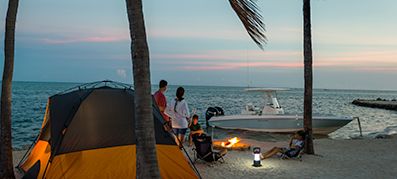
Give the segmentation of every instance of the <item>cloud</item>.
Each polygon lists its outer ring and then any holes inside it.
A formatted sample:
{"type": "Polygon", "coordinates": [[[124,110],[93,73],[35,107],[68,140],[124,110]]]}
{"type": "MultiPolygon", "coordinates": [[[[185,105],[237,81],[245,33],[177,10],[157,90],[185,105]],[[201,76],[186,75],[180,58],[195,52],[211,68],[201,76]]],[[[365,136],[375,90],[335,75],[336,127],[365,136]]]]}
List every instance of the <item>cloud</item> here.
{"type": "MultiPolygon", "coordinates": [[[[243,67],[247,67],[247,63],[245,62],[203,62],[197,61],[193,62],[183,61],[177,61],[173,62],[167,62],[170,64],[179,64],[184,65],[177,69],[188,70],[226,70],[235,69],[243,67]]],[[[302,67],[304,66],[303,62],[250,62],[248,66],[253,67],[272,67],[293,68],[302,67]]],[[[319,66],[317,67],[323,66],[327,67],[334,66],[338,67],[355,65],[357,63],[343,62],[334,62],[336,63],[328,62],[315,62],[314,61],[313,66],[319,66]]],[[[392,68],[395,69],[397,68],[392,68]]]]}
{"type": "Polygon", "coordinates": [[[397,70],[397,68],[395,67],[359,67],[357,68],[353,68],[356,70],[364,70],[379,71],[393,71],[397,70]]]}
{"type": "MultiPolygon", "coordinates": [[[[243,50],[226,51],[209,51],[198,54],[151,54],[151,59],[160,59],[155,62],[168,65],[172,65],[174,69],[189,70],[230,70],[248,66],[253,67],[278,67],[291,69],[292,68],[300,68],[304,65],[302,60],[303,56],[301,51],[272,51],[264,53],[260,51],[249,52],[249,61],[247,61],[247,52],[243,50]]],[[[318,58],[313,62],[313,66],[344,66],[358,64],[350,61],[342,61],[325,58],[318,58]]]]}
{"type": "MultiPolygon", "coordinates": [[[[151,58],[168,59],[196,59],[219,60],[231,60],[246,61],[247,59],[247,51],[245,50],[220,50],[216,51],[208,51],[196,54],[151,54],[150,56],[151,58]]],[[[269,57],[270,58],[283,56],[284,57],[291,57],[295,58],[298,57],[302,57],[303,52],[297,51],[269,51],[265,52],[258,50],[254,50],[256,51],[250,51],[249,54],[249,60],[252,61],[258,60],[263,61],[264,56],[265,57],[269,57]]]]}
{"type": "Polygon", "coordinates": [[[117,72],[118,75],[123,78],[126,78],[126,74],[125,70],[121,69],[118,69],[117,72]]]}
{"type": "MultiPolygon", "coordinates": [[[[303,62],[303,55],[302,51],[292,50],[284,50],[268,51],[264,52],[259,50],[251,50],[247,52],[247,50],[209,50],[192,53],[179,54],[165,53],[150,54],[151,59],[158,65],[164,65],[173,70],[200,71],[207,71],[222,70],[226,71],[247,68],[247,66],[253,67],[259,69],[297,69],[302,69],[304,65],[303,62]]],[[[333,69],[337,71],[346,70],[366,70],[374,72],[378,72],[382,71],[386,73],[391,73],[396,70],[396,65],[395,60],[397,57],[397,51],[390,49],[383,49],[379,51],[378,47],[369,47],[362,46],[358,47],[351,47],[347,48],[343,51],[336,49],[322,49],[313,52],[313,67],[324,69],[333,69]]]]}

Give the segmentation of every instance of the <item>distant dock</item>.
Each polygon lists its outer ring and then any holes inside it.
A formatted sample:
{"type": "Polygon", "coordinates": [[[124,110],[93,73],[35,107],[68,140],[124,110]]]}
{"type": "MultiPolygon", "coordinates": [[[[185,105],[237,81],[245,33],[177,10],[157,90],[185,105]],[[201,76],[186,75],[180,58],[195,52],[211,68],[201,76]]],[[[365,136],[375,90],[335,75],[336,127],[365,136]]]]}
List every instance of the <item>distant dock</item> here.
{"type": "Polygon", "coordinates": [[[394,99],[390,101],[388,100],[377,98],[379,99],[373,100],[364,100],[358,99],[353,101],[352,104],[358,105],[359,106],[363,106],[375,108],[381,108],[389,110],[396,110],[397,112],[397,101],[394,99]]]}

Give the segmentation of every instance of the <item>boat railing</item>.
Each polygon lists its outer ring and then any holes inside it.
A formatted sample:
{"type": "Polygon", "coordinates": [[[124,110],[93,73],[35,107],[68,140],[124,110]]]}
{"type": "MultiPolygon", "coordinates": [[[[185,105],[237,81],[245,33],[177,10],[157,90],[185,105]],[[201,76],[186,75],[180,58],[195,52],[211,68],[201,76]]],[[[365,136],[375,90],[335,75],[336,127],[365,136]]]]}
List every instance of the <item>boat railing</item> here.
{"type": "MultiPolygon", "coordinates": [[[[312,116],[328,117],[332,117],[345,118],[353,118],[350,116],[338,115],[332,114],[328,114],[316,113],[312,113],[312,116]]],[[[285,113],[285,115],[298,116],[302,116],[302,113],[285,113]]]]}

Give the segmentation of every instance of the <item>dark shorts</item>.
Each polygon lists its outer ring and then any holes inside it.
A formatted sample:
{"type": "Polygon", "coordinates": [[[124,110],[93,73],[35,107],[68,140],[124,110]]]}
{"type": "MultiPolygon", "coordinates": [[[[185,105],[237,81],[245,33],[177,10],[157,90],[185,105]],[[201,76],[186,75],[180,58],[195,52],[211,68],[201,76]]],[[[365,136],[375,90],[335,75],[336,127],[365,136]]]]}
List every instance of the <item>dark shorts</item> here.
{"type": "Polygon", "coordinates": [[[290,151],[291,150],[287,150],[286,148],[280,148],[282,149],[281,153],[285,153],[284,154],[290,151]]]}
{"type": "Polygon", "coordinates": [[[181,135],[184,136],[186,134],[187,128],[174,128],[172,129],[175,136],[181,135]]]}

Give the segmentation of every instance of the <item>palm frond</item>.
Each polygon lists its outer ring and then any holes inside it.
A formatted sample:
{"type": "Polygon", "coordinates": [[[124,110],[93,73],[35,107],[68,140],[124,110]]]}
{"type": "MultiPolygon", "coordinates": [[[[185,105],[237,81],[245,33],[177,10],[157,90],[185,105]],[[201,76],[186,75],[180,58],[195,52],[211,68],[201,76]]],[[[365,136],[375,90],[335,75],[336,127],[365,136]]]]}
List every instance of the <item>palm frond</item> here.
{"type": "Polygon", "coordinates": [[[233,9],[243,24],[249,35],[256,44],[263,50],[263,46],[264,44],[265,46],[267,39],[264,33],[266,31],[265,29],[265,25],[263,22],[263,18],[260,13],[259,7],[256,5],[255,0],[229,0],[230,3],[233,9]]]}

